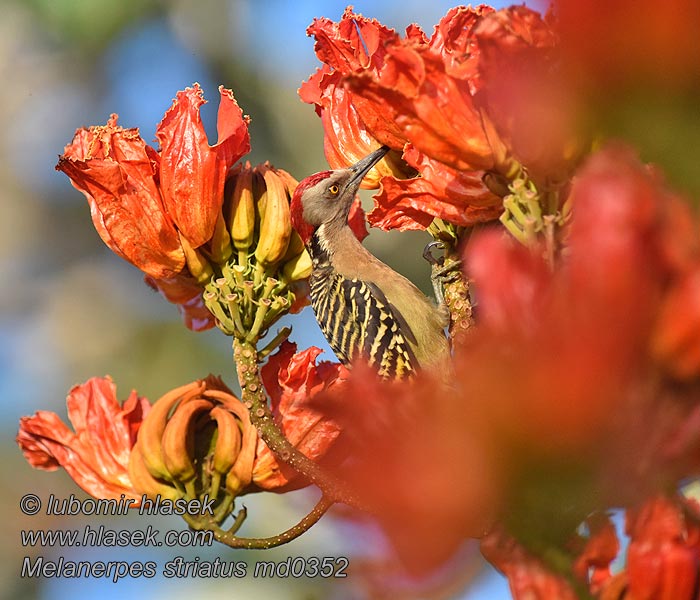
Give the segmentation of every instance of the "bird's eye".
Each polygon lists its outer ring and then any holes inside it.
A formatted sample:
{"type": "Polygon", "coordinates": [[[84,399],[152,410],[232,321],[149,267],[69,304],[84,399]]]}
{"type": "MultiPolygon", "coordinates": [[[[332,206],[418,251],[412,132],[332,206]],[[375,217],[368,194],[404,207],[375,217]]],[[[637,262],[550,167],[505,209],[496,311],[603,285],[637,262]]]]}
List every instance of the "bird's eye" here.
{"type": "Polygon", "coordinates": [[[339,193],[339,189],[338,185],[332,184],[334,185],[329,186],[328,190],[332,195],[336,195],[339,193]]]}

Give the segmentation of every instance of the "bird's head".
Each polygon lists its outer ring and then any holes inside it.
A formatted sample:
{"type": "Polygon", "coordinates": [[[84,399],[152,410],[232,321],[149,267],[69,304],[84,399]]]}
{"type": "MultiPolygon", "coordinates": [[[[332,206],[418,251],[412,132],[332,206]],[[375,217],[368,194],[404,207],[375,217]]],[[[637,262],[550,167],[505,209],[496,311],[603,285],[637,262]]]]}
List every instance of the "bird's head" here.
{"type": "Polygon", "coordinates": [[[346,224],[349,212],[362,180],[369,171],[390,149],[386,146],[382,146],[349,168],[320,172],[306,178],[299,183],[292,197],[290,208],[292,224],[305,243],[309,242],[314,232],[319,226],[330,223],[346,224]]]}

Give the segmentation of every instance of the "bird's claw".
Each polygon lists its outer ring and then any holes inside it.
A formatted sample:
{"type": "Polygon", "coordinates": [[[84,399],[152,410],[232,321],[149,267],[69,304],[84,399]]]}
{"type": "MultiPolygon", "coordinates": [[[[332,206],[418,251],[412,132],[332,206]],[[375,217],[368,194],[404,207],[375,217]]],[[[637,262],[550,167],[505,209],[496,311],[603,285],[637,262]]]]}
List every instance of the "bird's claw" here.
{"type": "Polygon", "coordinates": [[[447,263],[444,256],[437,257],[432,254],[434,249],[445,250],[445,243],[437,240],[427,244],[424,249],[423,254],[424,259],[430,263],[431,267],[431,280],[438,305],[444,304],[444,297],[443,288],[444,284],[454,281],[459,276],[458,274],[461,264],[459,260],[450,260],[447,263]]]}
{"type": "Polygon", "coordinates": [[[433,249],[438,248],[436,249],[445,250],[445,244],[440,241],[432,241],[426,245],[423,251],[423,257],[426,261],[430,263],[432,268],[434,268],[437,266],[442,266],[444,263],[444,256],[437,258],[432,254],[433,249]]]}

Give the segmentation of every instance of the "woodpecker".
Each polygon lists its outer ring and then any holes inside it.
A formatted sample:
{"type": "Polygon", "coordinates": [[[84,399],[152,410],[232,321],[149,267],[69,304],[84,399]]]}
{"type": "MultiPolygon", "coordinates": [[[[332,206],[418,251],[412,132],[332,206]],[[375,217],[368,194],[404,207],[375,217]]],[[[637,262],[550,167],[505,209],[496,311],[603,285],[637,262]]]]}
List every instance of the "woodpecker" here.
{"type": "Polygon", "coordinates": [[[293,195],[290,207],[292,224],[303,240],[312,260],[312,273],[310,277],[310,292],[311,304],[320,327],[331,347],[342,362],[347,365],[360,356],[385,379],[399,379],[412,376],[418,369],[437,367],[450,351],[444,331],[445,323],[444,315],[415,285],[371,254],[359,241],[348,224],[349,213],[362,179],[368,172],[390,149],[384,146],[348,168],[317,173],[300,182],[293,195]]]}

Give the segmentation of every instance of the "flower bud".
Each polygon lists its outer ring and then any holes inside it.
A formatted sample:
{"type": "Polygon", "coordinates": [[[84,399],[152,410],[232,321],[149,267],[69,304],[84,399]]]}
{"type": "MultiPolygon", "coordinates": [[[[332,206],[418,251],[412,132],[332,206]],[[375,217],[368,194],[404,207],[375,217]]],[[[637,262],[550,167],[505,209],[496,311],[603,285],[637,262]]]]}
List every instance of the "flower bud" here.
{"type": "Polygon", "coordinates": [[[305,246],[303,241],[298,233],[293,228],[287,250],[282,260],[283,264],[284,263],[295,258],[305,250],[305,246]]]}
{"type": "Polygon", "coordinates": [[[148,416],[144,421],[139,431],[138,445],[143,457],[144,463],[150,474],[155,478],[170,481],[172,477],[165,463],[161,447],[161,442],[170,412],[177,403],[188,399],[201,393],[204,389],[203,382],[198,382],[171,390],[159,399],[153,406],[148,416]]]}
{"type": "Polygon", "coordinates": [[[174,412],[165,427],[162,439],[162,453],[169,472],[172,478],[187,486],[197,475],[192,454],[192,434],[191,430],[201,413],[210,411],[213,407],[211,402],[201,399],[188,402],[182,402],[174,412]]]}
{"type": "Polygon", "coordinates": [[[293,282],[306,279],[311,275],[312,269],[312,261],[308,252],[305,249],[295,257],[284,264],[283,271],[284,278],[289,282],[293,282]]]}
{"type": "Polygon", "coordinates": [[[260,203],[260,233],[255,253],[257,264],[267,271],[281,261],[288,249],[292,229],[289,208],[289,197],[287,188],[284,182],[269,165],[265,164],[261,169],[266,187],[265,194],[265,200],[260,203]]]}
{"type": "Polygon", "coordinates": [[[155,478],[149,471],[144,460],[144,457],[137,443],[132,450],[129,459],[128,471],[130,479],[134,488],[151,498],[159,497],[175,501],[180,495],[177,489],[155,478]]]}
{"type": "Polygon", "coordinates": [[[214,264],[214,274],[206,284],[203,297],[204,303],[216,320],[217,325],[224,333],[252,342],[262,337],[272,324],[292,307],[302,304],[295,298],[305,293],[303,287],[294,284],[310,275],[310,262],[301,239],[292,229],[289,208],[289,198],[297,183],[291,175],[266,163],[252,167],[247,163],[233,173],[227,184],[227,196],[223,211],[230,230],[231,240],[237,251],[224,262],[214,264]]]}
{"type": "Polygon", "coordinates": [[[215,420],[218,432],[212,462],[212,469],[223,476],[232,468],[235,463],[236,453],[241,444],[241,432],[239,427],[233,414],[220,407],[216,406],[211,411],[211,417],[215,420]]]}
{"type": "Polygon", "coordinates": [[[255,209],[252,186],[253,174],[250,163],[246,163],[232,179],[233,190],[231,194],[230,207],[228,218],[229,229],[234,246],[239,253],[239,264],[244,264],[247,259],[247,252],[254,242],[255,226],[255,209]]]}
{"type": "Polygon", "coordinates": [[[149,495],[171,498],[184,497],[190,499],[208,497],[216,500],[217,518],[223,520],[233,508],[231,500],[251,482],[257,442],[256,432],[250,422],[246,409],[218,377],[209,376],[206,380],[197,381],[168,393],[155,403],[149,415],[154,419],[145,418],[130,460],[129,471],[136,488],[149,495]]]}

